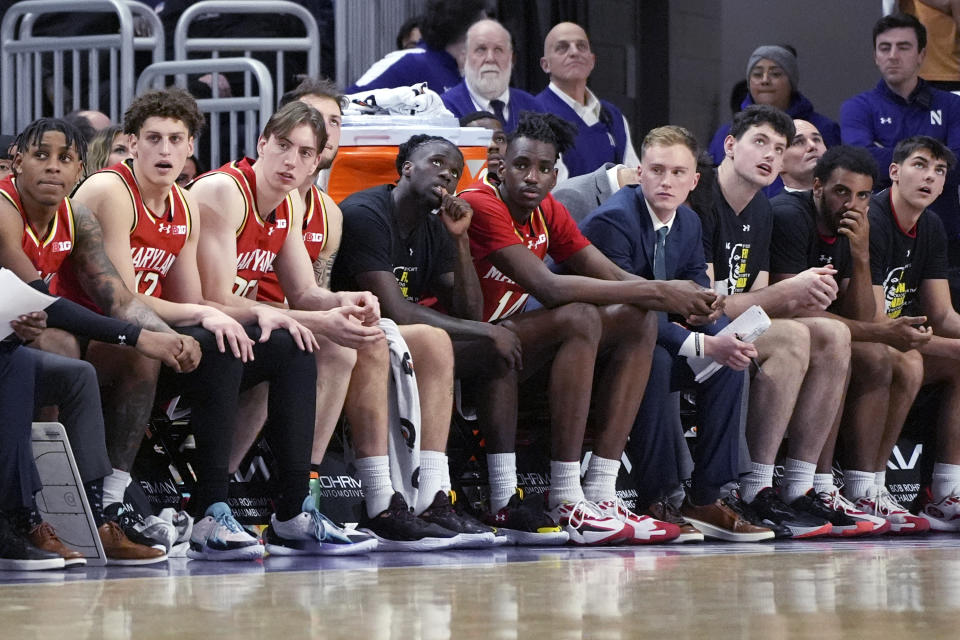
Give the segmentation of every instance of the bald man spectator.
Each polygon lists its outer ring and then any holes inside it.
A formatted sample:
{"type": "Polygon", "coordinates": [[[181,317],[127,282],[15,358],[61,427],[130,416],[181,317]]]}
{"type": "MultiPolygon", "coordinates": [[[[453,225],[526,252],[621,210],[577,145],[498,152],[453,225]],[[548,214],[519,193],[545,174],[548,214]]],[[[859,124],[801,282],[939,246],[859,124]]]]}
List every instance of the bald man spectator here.
{"type": "MultiPolygon", "coordinates": [[[[756,48],[748,59],[746,70],[748,93],[741,105],[742,109],[754,104],[765,104],[776,107],[793,118],[807,121],[817,129],[827,147],[840,144],[841,138],[840,126],[833,120],[815,111],[813,105],[799,90],[799,70],[796,52],[790,47],[779,45],[763,45],[756,48]]],[[[724,141],[730,130],[731,124],[727,122],[718,129],[709,145],[709,153],[718,166],[725,158],[724,141]]],[[[772,197],[783,190],[783,182],[779,177],[764,190],[765,195],[772,197]]]]}
{"type": "Polygon", "coordinates": [[[553,27],[545,38],[541,69],[550,76],[550,85],[536,97],[542,110],[560,116],[578,128],[574,146],[562,154],[558,163],[558,183],[568,178],[590,173],[608,161],[635,167],[639,165],[639,159],[633,145],[628,122],[619,109],[611,103],[600,99],[587,87],[587,81],[595,66],[596,58],[591,50],[589,40],[583,28],[574,23],[564,22],[553,27]]]}
{"type": "Polygon", "coordinates": [[[496,20],[482,20],[475,23],[468,29],[466,37],[466,56],[463,81],[442,95],[445,106],[458,118],[476,111],[486,111],[495,114],[504,124],[504,130],[509,133],[515,130],[521,110],[542,111],[537,100],[527,92],[509,86],[512,73],[514,52],[511,34],[496,20]]]}
{"type": "Polygon", "coordinates": [[[459,83],[465,56],[465,38],[467,30],[475,21],[484,18],[486,6],[484,0],[429,0],[419,24],[422,39],[416,47],[391,52],[374,64],[352,85],[345,90],[349,94],[375,89],[401,87],[426,82],[430,90],[442,94],[459,83]]]}
{"type": "Polygon", "coordinates": [[[811,123],[801,119],[794,119],[796,133],[791,143],[783,153],[783,169],[780,174],[784,190],[789,192],[813,190],[814,170],[819,159],[827,150],[820,131],[811,123]]]}

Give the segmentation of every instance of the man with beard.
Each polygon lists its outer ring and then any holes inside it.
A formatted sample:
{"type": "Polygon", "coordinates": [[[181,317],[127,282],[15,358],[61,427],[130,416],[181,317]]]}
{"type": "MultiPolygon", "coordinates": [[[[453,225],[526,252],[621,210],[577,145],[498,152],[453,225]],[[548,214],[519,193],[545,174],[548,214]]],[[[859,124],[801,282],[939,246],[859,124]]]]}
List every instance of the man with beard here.
{"type": "Polygon", "coordinates": [[[526,110],[538,111],[542,110],[533,96],[521,90],[509,87],[513,66],[514,53],[511,34],[496,20],[482,20],[471,25],[466,34],[466,56],[463,81],[442,95],[444,104],[457,118],[478,110],[493,112],[504,125],[504,129],[508,134],[516,128],[520,112],[526,110]]]}
{"type": "Polygon", "coordinates": [[[916,519],[874,497],[874,479],[885,471],[885,464],[919,386],[922,374],[922,361],[915,349],[930,340],[930,333],[913,327],[926,319],[903,317],[894,320],[877,317],[870,275],[869,226],[866,219],[876,166],[867,150],[841,145],[828,150],[815,166],[812,191],[785,193],[773,198],[774,226],[771,254],[771,281],[776,282],[790,278],[808,268],[830,265],[837,270],[838,298],[823,315],[841,320],[851,330],[851,373],[842,423],[838,414],[818,462],[813,487],[825,505],[852,518],[846,525],[834,515],[833,534],[846,536],[889,530],[895,533],[916,532],[916,519]],[[834,446],[842,424],[845,497],[834,485],[832,472],[834,446]]]}

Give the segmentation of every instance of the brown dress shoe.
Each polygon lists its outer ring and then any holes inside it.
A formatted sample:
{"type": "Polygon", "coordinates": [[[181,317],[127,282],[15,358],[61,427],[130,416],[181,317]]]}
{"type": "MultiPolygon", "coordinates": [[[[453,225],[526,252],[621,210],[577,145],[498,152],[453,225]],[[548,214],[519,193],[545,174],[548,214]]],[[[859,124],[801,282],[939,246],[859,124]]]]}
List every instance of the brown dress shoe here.
{"type": "Polygon", "coordinates": [[[40,549],[50,552],[55,553],[63,558],[65,567],[82,566],[86,565],[86,560],[82,553],[66,546],[58,537],[53,527],[48,522],[41,522],[40,524],[32,528],[28,535],[31,544],[40,549]]]}
{"type": "Polygon", "coordinates": [[[675,543],[698,542],[704,541],[704,535],[693,525],[685,519],[677,508],[672,503],[665,499],[652,503],[644,512],[655,519],[678,526],[680,530],[680,535],[671,542],[675,543]]]}
{"type": "Polygon", "coordinates": [[[164,551],[151,547],[134,543],[130,541],[116,522],[108,521],[99,527],[98,531],[107,559],[107,564],[114,565],[145,565],[164,561],[168,558],[164,551]]]}
{"type": "Polygon", "coordinates": [[[694,505],[688,499],[684,501],[681,510],[682,515],[691,522],[708,537],[735,542],[757,542],[774,538],[775,534],[772,530],[752,524],[738,512],[735,498],[721,498],[710,504],[700,506],[694,505]]]}

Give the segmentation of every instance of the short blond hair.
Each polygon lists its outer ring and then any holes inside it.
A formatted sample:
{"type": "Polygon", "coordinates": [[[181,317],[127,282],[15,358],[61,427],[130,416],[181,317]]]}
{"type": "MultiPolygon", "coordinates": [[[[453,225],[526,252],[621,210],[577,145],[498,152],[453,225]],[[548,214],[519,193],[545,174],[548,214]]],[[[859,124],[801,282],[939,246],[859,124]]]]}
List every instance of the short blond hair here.
{"type": "Polygon", "coordinates": [[[699,145],[694,135],[687,129],[683,127],[674,125],[667,125],[659,127],[653,129],[647,133],[643,140],[641,148],[641,158],[648,148],[654,146],[669,146],[682,145],[688,148],[696,159],[699,154],[699,145]]]}

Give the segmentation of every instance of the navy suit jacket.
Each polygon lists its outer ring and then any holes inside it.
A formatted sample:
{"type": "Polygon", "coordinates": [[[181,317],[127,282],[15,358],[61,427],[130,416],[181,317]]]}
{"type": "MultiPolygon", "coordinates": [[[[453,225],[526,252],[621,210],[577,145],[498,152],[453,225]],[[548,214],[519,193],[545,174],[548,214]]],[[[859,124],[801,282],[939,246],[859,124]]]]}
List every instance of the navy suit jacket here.
{"type": "MultiPolygon", "coordinates": [[[[653,264],[656,237],[641,187],[637,185],[629,185],[622,188],[579,224],[585,236],[609,259],[627,272],[649,279],[654,279],[653,264]]],[[[682,205],[678,209],[665,243],[665,259],[666,280],[692,280],[705,287],[709,287],[701,237],[701,225],[697,213],[682,205]]],[[[666,314],[659,314],[658,343],[675,357],[690,331],[666,319],[666,314]]],[[[715,334],[726,322],[725,318],[702,329],[707,333],[715,334]]]]}
{"type": "MultiPolygon", "coordinates": [[[[508,109],[509,115],[507,121],[503,123],[505,132],[509,133],[515,130],[518,123],[520,112],[525,111],[543,112],[542,108],[533,95],[519,89],[509,88],[509,95],[508,109]]],[[[458,118],[462,117],[478,110],[474,104],[467,88],[465,79],[458,84],[444,93],[441,97],[446,107],[458,118]]]]}

